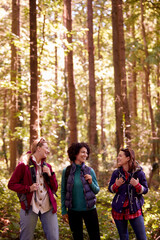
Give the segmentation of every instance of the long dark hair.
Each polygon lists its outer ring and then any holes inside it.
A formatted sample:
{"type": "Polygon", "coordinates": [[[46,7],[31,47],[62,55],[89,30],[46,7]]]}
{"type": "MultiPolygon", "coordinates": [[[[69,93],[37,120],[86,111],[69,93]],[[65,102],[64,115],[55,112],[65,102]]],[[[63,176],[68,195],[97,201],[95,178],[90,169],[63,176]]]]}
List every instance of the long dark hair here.
{"type": "Polygon", "coordinates": [[[135,159],[135,154],[133,150],[131,149],[125,148],[121,148],[120,151],[123,151],[126,157],[129,157],[130,159],[128,163],[129,167],[129,170],[127,171],[131,172],[135,170],[138,164],[136,160],[135,159]]]}

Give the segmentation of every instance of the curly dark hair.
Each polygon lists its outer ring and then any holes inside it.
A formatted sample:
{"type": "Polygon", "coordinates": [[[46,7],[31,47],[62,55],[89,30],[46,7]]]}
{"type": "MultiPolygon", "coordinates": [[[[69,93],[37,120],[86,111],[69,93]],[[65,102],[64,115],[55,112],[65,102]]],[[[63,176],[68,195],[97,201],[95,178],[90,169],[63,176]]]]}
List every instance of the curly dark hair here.
{"type": "Polygon", "coordinates": [[[76,143],[72,143],[70,147],[69,147],[67,152],[70,160],[73,162],[76,160],[76,157],[79,153],[81,148],[85,147],[87,149],[87,153],[88,155],[87,159],[89,158],[90,150],[90,149],[87,143],[83,142],[78,143],[80,142],[76,143]]]}

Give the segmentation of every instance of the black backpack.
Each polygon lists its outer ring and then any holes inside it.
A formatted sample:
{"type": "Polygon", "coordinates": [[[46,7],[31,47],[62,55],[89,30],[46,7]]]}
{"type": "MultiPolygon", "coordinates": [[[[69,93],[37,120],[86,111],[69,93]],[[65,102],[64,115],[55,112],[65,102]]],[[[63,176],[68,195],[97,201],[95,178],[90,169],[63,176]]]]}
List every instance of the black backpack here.
{"type": "MultiPolygon", "coordinates": [[[[31,173],[32,183],[36,183],[36,170],[34,165],[30,159],[29,161],[29,168],[31,173]]],[[[26,211],[27,214],[29,210],[27,199],[26,196],[26,194],[23,194],[17,193],[18,196],[20,201],[23,202],[24,202],[26,211]]],[[[51,189],[50,183],[50,181],[49,177],[47,173],[43,173],[43,176],[45,180],[51,189]]],[[[34,191],[35,202],[36,201],[37,201],[36,195],[36,191],[34,191]]],[[[52,189],[53,194],[57,197],[57,195],[52,189]]],[[[43,166],[45,165],[47,166],[46,162],[43,162],[43,166]]]]}
{"type": "Polygon", "coordinates": [[[68,165],[70,166],[67,166],[65,173],[65,189],[66,191],[68,177],[69,176],[72,165],[68,165]]]}

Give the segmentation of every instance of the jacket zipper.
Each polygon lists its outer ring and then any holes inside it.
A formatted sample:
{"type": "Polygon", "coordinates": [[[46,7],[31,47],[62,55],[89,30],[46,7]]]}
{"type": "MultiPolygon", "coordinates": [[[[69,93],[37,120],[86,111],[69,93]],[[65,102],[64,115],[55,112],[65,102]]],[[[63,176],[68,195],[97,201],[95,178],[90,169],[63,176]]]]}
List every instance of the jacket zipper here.
{"type": "Polygon", "coordinates": [[[118,195],[116,200],[116,204],[117,203],[120,195],[118,195]]]}

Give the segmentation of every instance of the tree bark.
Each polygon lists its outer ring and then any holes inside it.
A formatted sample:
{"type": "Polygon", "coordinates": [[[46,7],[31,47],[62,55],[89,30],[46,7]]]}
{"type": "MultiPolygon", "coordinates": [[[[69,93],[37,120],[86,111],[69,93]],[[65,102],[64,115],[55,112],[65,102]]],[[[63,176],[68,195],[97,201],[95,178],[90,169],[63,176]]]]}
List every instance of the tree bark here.
{"type": "MultiPolygon", "coordinates": [[[[151,101],[150,84],[149,78],[150,76],[150,69],[149,62],[145,62],[147,63],[144,63],[145,81],[145,84],[146,96],[148,104],[150,116],[151,123],[152,139],[152,151],[151,158],[152,162],[155,162],[156,150],[156,145],[155,141],[156,137],[156,133],[154,119],[153,111],[151,101]]],[[[148,51],[148,47],[146,38],[146,34],[144,20],[144,13],[143,0],[140,1],[141,7],[141,20],[142,34],[144,46],[145,52],[145,58],[147,59],[149,55],[148,51]]]]}
{"type": "MultiPolygon", "coordinates": [[[[69,120],[70,138],[69,140],[70,144],[77,141],[77,124],[76,107],[75,88],[73,70],[73,51],[69,49],[68,48],[67,59],[67,78],[68,82],[69,98],[69,120]]],[[[65,23],[66,21],[67,35],[67,40],[71,47],[72,45],[72,21],[71,4],[71,0],[64,0],[64,8],[65,8],[64,12],[66,13],[65,18],[66,18],[65,23]]]]}
{"type": "Polygon", "coordinates": [[[128,103],[127,90],[126,72],[125,55],[125,41],[124,37],[123,20],[123,13],[122,4],[123,4],[122,0],[117,0],[118,8],[118,26],[119,42],[118,47],[119,45],[119,54],[120,72],[121,81],[122,91],[122,95],[123,111],[125,118],[124,122],[125,130],[124,128],[125,132],[126,144],[129,148],[131,145],[131,125],[129,107],[128,103]]]}
{"type": "Polygon", "coordinates": [[[12,33],[11,54],[11,81],[12,85],[10,107],[10,172],[14,172],[12,171],[14,170],[16,165],[17,151],[17,142],[15,137],[14,136],[15,131],[16,133],[17,121],[17,116],[16,116],[18,108],[17,95],[17,89],[18,67],[18,53],[17,48],[14,43],[15,37],[13,36],[17,36],[18,37],[20,33],[19,24],[20,5],[20,1],[14,0],[12,0],[12,33]]]}
{"type": "MultiPolygon", "coordinates": [[[[137,88],[136,84],[137,80],[137,74],[135,69],[136,67],[136,61],[134,58],[133,61],[131,64],[129,71],[129,74],[131,71],[131,75],[129,81],[129,99],[130,103],[129,106],[130,104],[129,110],[130,108],[131,119],[134,121],[137,116],[137,88]]],[[[133,22],[131,27],[130,29],[131,35],[134,41],[136,41],[135,34],[135,23],[133,22]]],[[[132,13],[130,14],[133,14],[134,9],[132,9],[132,13]]]]}
{"type": "MultiPolygon", "coordinates": [[[[18,92],[18,110],[19,114],[17,126],[21,128],[22,129],[24,125],[23,114],[23,106],[24,108],[23,100],[22,89],[21,85],[22,87],[21,72],[21,56],[22,55],[18,54],[18,83],[19,87],[18,92]],[[22,117],[22,118],[19,117],[23,116],[22,117]]],[[[23,152],[23,139],[21,138],[20,137],[17,141],[17,149],[18,157],[19,159],[22,154],[23,152]]],[[[20,51],[19,48],[18,50],[20,51]]],[[[20,34],[19,35],[20,37],[20,34]]]]}
{"type": "Polygon", "coordinates": [[[93,13],[92,0],[87,0],[87,14],[88,20],[87,18],[88,28],[88,48],[89,68],[89,99],[90,111],[89,130],[89,141],[92,152],[92,159],[91,163],[97,174],[98,172],[98,162],[97,153],[98,139],[96,125],[96,90],[95,75],[94,56],[94,52],[93,33],[93,13]]]}
{"type": "MultiPolygon", "coordinates": [[[[101,128],[100,145],[100,150],[102,153],[102,160],[105,161],[105,140],[104,123],[104,79],[102,78],[103,79],[98,79],[100,83],[101,93],[101,100],[100,98],[101,105],[100,103],[101,109],[101,128]]],[[[99,18],[98,29],[97,46],[98,52],[98,60],[101,60],[102,59],[101,50],[101,26],[103,17],[104,1],[101,6],[100,14],[99,18]]]]}
{"type": "Polygon", "coordinates": [[[30,144],[37,138],[39,137],[39,108],[38,89],[38,84],[37,65],[37,32],[36,13],[36,0],[31,0],[29,1],[30,5],[30,75],[31,79],[30,90],[30,144]]]}
{"type": "MultiPolygon", "coordinates": [[[[160,86],[160,64],[158,61],[157,66],[157,90],[158,88],[157,95],[157,110],[158,108],[157,112],[158,110],[157,116],[158,114],[157,125],[157,129],[158,127],[157,132],[157,157],[160,165],[160,96],[159,92],[160,86]]],[[[160,21],[158,18],[157,21],[157,45],[158,45],[160,40],[158,32],[159,27],[160,23],[160,21]]]]}
{"type": "Polygon", "coordinates": [[[9,166],[8,165],[7,149],[6,142],[6,137],[5,139],[6,133],[6,128],[7,124],[6,120],[7,116],[6,117],[7,105],[6,107],[7,99],[7,91],[8,90],[4,89],[3,98],[3,103],[4,101],[3,106],[3,112],[2,127],[2,139],[3,143],[2,147],[3,153],[7,168],[7,170],[9,166]]]}
{"type": "Polygon", "coordinates": [[[119,63],[120,59],[119,52],[119,46],[118,48],[119,42],[118,22],[118,10],[117,1],[113,0],[112,1],[112,26],[113,50],[113,59],[114,71],[114,75],[115,95],[115,106],[116,126],[116,144],[117,152],[119,151],[120,147],[122,147],[124,142],[123,139],[123,110],[122,97],[121,82],[120,67],[119,63]]]}

